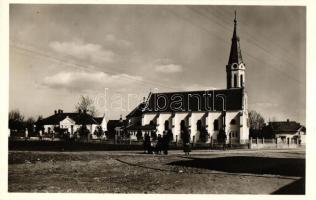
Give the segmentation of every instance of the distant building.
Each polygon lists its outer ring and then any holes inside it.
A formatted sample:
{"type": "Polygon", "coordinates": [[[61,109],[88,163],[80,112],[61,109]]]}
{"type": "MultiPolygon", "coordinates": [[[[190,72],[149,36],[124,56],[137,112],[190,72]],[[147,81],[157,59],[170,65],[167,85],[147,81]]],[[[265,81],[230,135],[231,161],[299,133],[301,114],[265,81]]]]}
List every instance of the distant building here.
{"type": "Polygon", "coordinates": [[[248,110],[247,96],[245,88],[245,73],[246,69],[242,58],[239,40],[237,33],[237,21],[235,15],[234,24],[234,28],[228,64],[226,66],[226,76],[227,88],[219,90],[193,91],[183,92],[157,93],[150,93],[147,99],[141,103],[130,113],[126,116],[128,123],[127,130],[132,136],[140,130],[143,134],[147,132],[150,133],[154,132],[162,135],[164,131],[172,132],[173,136],[173,140],[181,140],[181,134],[185,128],[190,134],[191,140],[196,142],[201,140],[207,134],[209,143],[211,136],[215,141],[220,130],[224,130],[227,136],[227,141],[231,141],[234,143],[247,143],[249,135],[248,110]]]}
{"type": "Polygon", "coordinates": [[[273,135],[275,135],[275,138],[280,139],[284,142],[293,141],[297,141],[301,144],[305,144],[306,130],[306,129],[304,126],[297,122],[293,121],[291,121],[288,119],[287,121],[269,122],[269,125],[271,128],[273,135]]]}
{"type": "Polygon", "coordinates": [[[44,129],[44,133],[54,133],[57,127],[62,132],[67,132],[71,134],[73,134],[83,125],[85,125],[89,132],[93,135],[97,127],[100,126],[104,132],[105,131],[107,130],[107,123],[105,117],[94,117],[90,115],[83,111],[78,112],[74,113],[64,113],[63,110],[55,110],[55,113],[52,115],[37,122],[36,124],[39,125],[43,126],[44,129]]]}
{"type": "Polygon", "coordinates": [[[122,115],[119,120],[109,120],[107,124],[107,127],[108,137],[113,138],[114,138],[115,135],[120,136],[124,136],[124,134],[126,126],[126,120],[122,120],[122,115]]]}

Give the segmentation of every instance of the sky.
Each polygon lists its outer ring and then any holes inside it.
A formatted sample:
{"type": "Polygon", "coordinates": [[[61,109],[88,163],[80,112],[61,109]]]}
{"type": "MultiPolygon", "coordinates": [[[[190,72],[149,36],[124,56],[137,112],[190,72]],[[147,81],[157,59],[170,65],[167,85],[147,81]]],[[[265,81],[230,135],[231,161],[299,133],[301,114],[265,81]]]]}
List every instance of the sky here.
{"type": "Polygon", "coordinates": [[[226,88],[226,65],[228,60],[233,30],[234,9],[237,9],[237,33],[240,38],[241,51],[246,67],[245,83],[248,96],[248,108],[262,114],[266,121],[291,119],[305,124],[306,106],[306,11],[305,7],[285,6],[218,6],[206,5],[200,6],[184,5],[54,5],[10,4],[9,27],[10,31],[9,110],[17,109],[27,117],[49,116],[57,109],[62,109],[66,112],[73,112],[77,103],[82,95],[89,96],[94,102],[100,117],[106,114],[108,119],[117,119],[120,115],[125,116],[152,91],[183,91],[226,88]]]}

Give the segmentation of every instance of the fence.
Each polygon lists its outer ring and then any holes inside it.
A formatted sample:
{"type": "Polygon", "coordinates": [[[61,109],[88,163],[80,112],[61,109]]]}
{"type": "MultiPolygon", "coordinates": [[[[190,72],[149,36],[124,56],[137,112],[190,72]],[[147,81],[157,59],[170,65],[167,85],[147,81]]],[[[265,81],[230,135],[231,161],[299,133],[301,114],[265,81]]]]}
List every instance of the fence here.
{"type": "Polygon", "coordinates": [[[285,140],[283,140],[279,138],[268,139],[262,138],[254,138],[256,139],[250,138],[249,141],[249,148],[252,149],[267,149],[286,148],[298,148],[304,146],[300,144],[299,143],[298,139],[291,139],[289,138],[285,140]]]}
{"type": "MultiPolygon", "coordinates": [[[[53,143],[56,143],[57,147],[60,144],[67,146],[71,145],[76,146],[70,148],[81,149],[79,145],[84,145],[83,149],[91,148],[92,149],[96,148],[105,150],[109,148],[112,149],[124,150],[131,149],[139,149],[143,148],[143,140],[134,140],[130,138],[121,138],[116,136],[115,138],[109,139],[98,137],[100,138],[66,138],[59,135],[48,135],[46,134],[41,137],[37,136],[25,137],[25,134],[20,133],[10,134],[9,140],[13,145],[16,149],[16,145],[20,145],[25,146],[24,143],[27,143],[26,147],[27,146],[32,143],[36,145],[39,144],[42,146],[42,144],[51,145],[51,147],[54,147],[53,143]]],[[[251,138],[248,140],[240,140],[231,138],[227,140],[225,144],[227,148],[240,149],[265,149],[288,148],[298,148],[302,146],[297,139],[289,139],[283,140],[279,139],[251,138]]],[[[216,139],[210,138],[207,142],[196,141],[194,135],[191,142],[193,149],[223,149],[223,144],[218,142],[216,139]]],[[[182,140],[177,137],[174,138],[176,139],[169,144],[170,149],[182,149],[183,147],[182,140]]]]}

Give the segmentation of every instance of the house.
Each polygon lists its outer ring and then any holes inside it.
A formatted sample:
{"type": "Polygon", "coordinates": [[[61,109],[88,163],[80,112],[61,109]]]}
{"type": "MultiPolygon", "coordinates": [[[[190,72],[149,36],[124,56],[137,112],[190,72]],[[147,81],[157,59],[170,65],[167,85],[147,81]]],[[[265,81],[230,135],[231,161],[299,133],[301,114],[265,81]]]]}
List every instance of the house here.
{"type": "Polygon", "coordinates": [[[125,129],[126,125],[126,120],[123,120],[121,115],[119,120],[109,120],[107,124],[107,134],[108,132],[107,137],[110,138],[114,138],[115,135],[119,136],[121,136],[119,137],[124,136],[125,129]]]}
{"type": "Polygon", "coordinates": [[[73,134],[78,131],[78,129],[82,127],[84,125],[92,136],[93,137],[95,132],[99,126],[101,127],[103,132],[107,130],[107,123],[105,119],[105,116],[101,118],[96,118],[90,115],[84,111],[75,112],[71,113],[64,113],[62,109],[61,111],[59,108],[59,110],[55,110],[54,114],[35,123],[44,127],[43,128],[44,133],[48,133],[48,134],[61,132],[59,133],[66,133],[73,134]]]}
{"type": "Polygon", "coordinates": [[[239,38],[237,35],[237,21],[235,15],[234,24],[234,28],[228,63],[225,68],[226,70],[226,89],[214,90],[187,91],[185,92],[180,91],[160,93],[149,93],[148,97],[126,116],[127,120],[127,131],[132,135],[140,131],[144,136],[144,133],[150,133],[154,132],[156,135],[160,134],[162,135],[165,130],[173,135],[173,141],[180,141],[183,130],[189,130],[192,143],[201,141],[208,142],[217,140],[217,136],[220,130],[224,130],[227,136],[227,141],[234,143],[243,144],[248,142],[249,133],[248,112],[248,105],[245,81],[245,76],[246,68],[241,53],[239,38]],[[203,140],[206,136],[207,140],[203,140]]]}
{"type": "Polygon", "coordinates": [[[285,143],[288,142],[288,143],[291,142],[295,143],[297,142],[300,144],[305,144],[306,130],[306,128],[302,125],[299,123],[294,121],[290,121],[288,118],[287,121],[269,122],[269,127],[270,125],[273,135],[279,140],[280,140],[285,143]]]}

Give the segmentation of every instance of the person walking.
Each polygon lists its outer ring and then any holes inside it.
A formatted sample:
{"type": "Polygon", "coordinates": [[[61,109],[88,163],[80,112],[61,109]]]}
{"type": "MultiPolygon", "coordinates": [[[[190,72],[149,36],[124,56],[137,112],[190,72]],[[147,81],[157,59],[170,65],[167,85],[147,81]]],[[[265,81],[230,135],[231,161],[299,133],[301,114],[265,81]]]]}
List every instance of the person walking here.
{"type": "Polygon", "coordinates": [[[161,152],[163,144],[163,137],[162,139],[161,134],[158,134],[156,147],[155,152],[156,150],[156,154],[161,154],[161,152]]]}
{"type": "Polygon", "coordinates": [[[226,141],[227,137],[225,131],[222,129],[220,129],[218,136],[218,141],[222,146],[223,150],[226,150],[226,141]]]}
{"type": "Polygon", "coordinates": [[[150,151],[151,144],[150,139],[150,135],[149,137],[148,133],[145,133],[144,138],[144,153],[149,153],[150,151]]]}
{"type": "Polygon", "coordinates": [[[164,130],[163,133],[162,143],[164,155],[168,155],[169,143],[169,138],[167,130],[164,130]]]}
{"type": "Polygon", "coordinates": [[[187,130],[183,130],[183,150],[186,156],[190,156],[189,155],[191,151],[190,136],[189,131],[187,130]]]}

